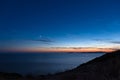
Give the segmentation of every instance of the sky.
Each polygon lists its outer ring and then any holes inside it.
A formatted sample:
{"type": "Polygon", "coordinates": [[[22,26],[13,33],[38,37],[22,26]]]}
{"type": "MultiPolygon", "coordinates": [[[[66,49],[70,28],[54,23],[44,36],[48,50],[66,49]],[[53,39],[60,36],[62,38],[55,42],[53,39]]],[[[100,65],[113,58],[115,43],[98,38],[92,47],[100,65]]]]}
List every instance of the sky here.
{"type": "Polygon", "coordinates": [[[93,50],[97,48],[97,49],[101,50],[101,48],[108,49],[119,49],[120,47],[120,37],[119,39],[120,31],[120,1],[118,0],[0,0],[0,50],[8,51],[6,50],[31,51],[39,51],[43,49],[44,48],[49,51],[48,49],[55,49],[54,52],[57,48],[58,52],[61,47],[63,52],[64,50],[62,49],[72,49],[72,51],[75,51],[82,48],[87,49],[91,49],[93,50]]]}

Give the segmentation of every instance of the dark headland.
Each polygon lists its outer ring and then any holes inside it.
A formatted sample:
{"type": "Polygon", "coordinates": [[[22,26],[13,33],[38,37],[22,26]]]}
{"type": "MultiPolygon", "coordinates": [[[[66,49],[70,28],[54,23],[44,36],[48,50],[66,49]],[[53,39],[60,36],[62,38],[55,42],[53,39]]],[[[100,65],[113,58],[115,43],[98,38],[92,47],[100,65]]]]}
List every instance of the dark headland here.
{"type": "Polygon", "coordinates": [[[120,50],[116,51],[110,53],[107,53],[104,55],[100,57],[94,59],[77,67],[74,69],[59,73],[53,74],[55,75],[38,76],[34,77],[31,75],[23,76],[19,74],[15,73],[5,73],[1,72],[0,75],[0,80],[120,80],[120,50]]]}

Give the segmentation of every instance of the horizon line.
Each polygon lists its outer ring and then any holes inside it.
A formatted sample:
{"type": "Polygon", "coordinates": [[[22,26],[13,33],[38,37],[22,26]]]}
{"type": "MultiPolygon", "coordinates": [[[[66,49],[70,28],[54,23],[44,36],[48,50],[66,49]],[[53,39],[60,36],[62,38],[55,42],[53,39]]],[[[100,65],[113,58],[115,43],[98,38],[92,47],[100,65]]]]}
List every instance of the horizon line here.
{"type": "Polygon", "coordinates": [[[0,52],[84,52],[82,53],[89,52],[110,52],[115,51],[120,49],[110,48],[102,48],[88,47],[51,47],[47,48],[43,47],[45,48],[41,47],[43,48],[25,48],[21,49],[15,48],[4,49],[0,50],[0,52]]]}

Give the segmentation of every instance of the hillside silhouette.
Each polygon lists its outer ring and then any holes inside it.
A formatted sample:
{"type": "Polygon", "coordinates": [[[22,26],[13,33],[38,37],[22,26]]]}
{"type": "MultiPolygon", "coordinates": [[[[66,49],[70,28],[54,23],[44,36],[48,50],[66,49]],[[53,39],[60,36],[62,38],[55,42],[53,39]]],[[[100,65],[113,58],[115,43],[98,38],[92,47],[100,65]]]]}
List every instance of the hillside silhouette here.
{"type": "Polygon", "coordinates": [[[42,79],[45,80],[120,80],[120,50],[114,52],[108,53],[100,57],[94,59],[88,62],[83,64],[72,70],[67,71],[65,72],[59,73],[47,78],[48,79],[42,79]]]}
{"type": "Polygon", "coordinates": [[[66,72],[57,73],[53,75],[49,75],[43,76],[42,75],[34,77],[31,75],[26,76],[24,77],[18,74],[8,73],[10,74],[4,73],[0,73],[0,80],[120,80],[120,50],[116,51],[110,53],[107,53],[102,56],[96,58],[92,60],[77,67],[71,70],[65,71],[66,72]]]}

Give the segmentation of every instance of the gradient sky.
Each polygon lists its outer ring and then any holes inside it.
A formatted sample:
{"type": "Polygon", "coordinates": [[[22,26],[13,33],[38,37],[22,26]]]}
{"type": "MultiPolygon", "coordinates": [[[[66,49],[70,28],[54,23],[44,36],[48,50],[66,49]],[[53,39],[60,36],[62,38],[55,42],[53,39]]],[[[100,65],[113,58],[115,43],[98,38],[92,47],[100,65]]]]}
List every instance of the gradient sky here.
{"type": "Polygon", "coordinates": [[[4,50],[17,48],[18,49],[28,49],[45,47],[49,48],[50,47],[84,47],[89,48],[87,47],[104,48],[119,48],[120,46],[120,36],[119,38],[120,32],[120,1],[118,0],[0,0],[0,49],[6,49],[4,50]]]}

